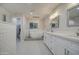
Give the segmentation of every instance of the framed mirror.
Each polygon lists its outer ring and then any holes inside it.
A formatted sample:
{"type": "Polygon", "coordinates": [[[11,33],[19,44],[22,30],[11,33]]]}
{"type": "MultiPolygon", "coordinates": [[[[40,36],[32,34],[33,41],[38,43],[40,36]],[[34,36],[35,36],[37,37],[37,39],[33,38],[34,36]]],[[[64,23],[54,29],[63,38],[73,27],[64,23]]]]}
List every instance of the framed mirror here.
{"type": "Polygon", "coordinates": [[[53,20],[52,18],[51,24],[51,28],[59,28],[59,16],[56,16],[53,20]]]}
{"type": "Polygon", "coordinates": [[[68,12],[67,17],[68,17],[67,24],[69,27],[74,27],[75,25],[75,27],[79,26],[79,5],[75,6],[67,10],[67,14],[68,12]]]}

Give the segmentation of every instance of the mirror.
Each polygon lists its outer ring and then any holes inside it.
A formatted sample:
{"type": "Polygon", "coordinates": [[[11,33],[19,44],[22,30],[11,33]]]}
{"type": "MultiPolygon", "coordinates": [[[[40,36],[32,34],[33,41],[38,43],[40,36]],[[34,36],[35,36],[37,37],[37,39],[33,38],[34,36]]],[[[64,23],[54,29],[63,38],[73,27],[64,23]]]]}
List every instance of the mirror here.
{"type": "Polygon", "coordinates": [[[56,16],[53,20],[52,18],[51,24],[51,28],[58,28],[59,26],[59,16],[56,16]]]}
{"type": "Polygon", "coordinates": [[[35,23],[31,22],[30,25],[30,29],[37,29],[38,27],[38,23],[35,23]]]}
{"type": "Polygon", "coordinates": [[[67,25],[70,27],[75,26],[79,26],[79,5],[78,5],[76,6],[75,6],[70,9],[68,9],[68,14],[67,17],[68,15],[68,20],[67,25]]]}

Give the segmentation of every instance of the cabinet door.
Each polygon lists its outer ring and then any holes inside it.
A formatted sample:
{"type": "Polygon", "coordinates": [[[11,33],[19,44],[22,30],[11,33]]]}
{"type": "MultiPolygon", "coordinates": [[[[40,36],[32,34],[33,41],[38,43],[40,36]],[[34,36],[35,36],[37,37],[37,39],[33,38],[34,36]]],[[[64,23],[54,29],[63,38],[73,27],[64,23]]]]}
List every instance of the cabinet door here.
{"type": "Polygon", "coordinates": [[[67,39],[62,39],[63,42],[62,43],[64,47],[64,54],[67,55],[79,55],[79,44],[77,42],[71,41],[67,39]]]}
{"type": "Polygon", "coordinates": [[[49,48],[49,37],[47,33],[46,35],[46,43],[49,48]]]}
{"type": "Polygon", "coordinates": [[[56,37],[55,40],[54,48],[55,50],[55,54],[58,55],[63,55],[64,53],[64,47],[62,42],[65,42],[61,40],[63,38],[56,37]]]}
{"type": "Polygon", "coordinates": [[[66,48],[65,51],[65,55],[79,55],[79,52],[76,50],[68,48],[66,48]]]}
{"type": "Polygon", "coordinates": [[[55,50],[56,52],[55,47],[55,39],[56,39],[53,35],[51,39],[52,42],[51,47],[52,47],[51,52],[52,50],[53,54],[55,54],[55,50]]]}
{"type": "Polygon", "coordinates": [[[79,43],[77,42],[70,41],[71,45],[68,50],[69,50],[69,54],[72,55],[79,55],[79,43]]]}
{"type": "Polygon", "coordinates": [[[45,35],[44,33],[44,41],[50,50],[52,49],[52,36],[51,35],[46,33],[45,35]]]}
{"type": "Polygon", "coordinates": [[[48,41],[49,45],[49,49],[52,50],[52,36],[50,34],[49,39],[49,43],[48,41]]]}
{"type": "Polygon", "coordinates": [[[65,53],[65,48],[68,48],[68,46],[71,46],[69,41],[66,41],[66,39],[58,37],[59,36],[52,36],[52,50],[54,54],[59,55],[64,55],[65,53]]]}
{"type": "Polygon", "coordinates": [[[44,35],[44,42],[47,46],[47,36],[45,32],[44,35]]]}
{"type": "Polygon", "coordinates": [[[47,40],[46,33],[44,33],[44,43],[47,44],[47,40]]]}

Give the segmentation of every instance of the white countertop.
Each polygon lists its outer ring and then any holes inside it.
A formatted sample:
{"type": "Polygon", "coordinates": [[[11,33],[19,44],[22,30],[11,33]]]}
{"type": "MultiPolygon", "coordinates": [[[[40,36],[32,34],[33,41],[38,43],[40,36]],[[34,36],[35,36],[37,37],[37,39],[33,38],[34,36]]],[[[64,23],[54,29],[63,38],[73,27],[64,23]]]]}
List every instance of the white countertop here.
{"type": "Polygon", "coordinates": [[[76,41],[74,42],[79,42],[79,36],[74,35],[69,33],[68,34],[66,33],[61,33],[49,32],[45,32],[51,34],[52,35],[60,37],[65,38],[69,40],[76,41]]]}

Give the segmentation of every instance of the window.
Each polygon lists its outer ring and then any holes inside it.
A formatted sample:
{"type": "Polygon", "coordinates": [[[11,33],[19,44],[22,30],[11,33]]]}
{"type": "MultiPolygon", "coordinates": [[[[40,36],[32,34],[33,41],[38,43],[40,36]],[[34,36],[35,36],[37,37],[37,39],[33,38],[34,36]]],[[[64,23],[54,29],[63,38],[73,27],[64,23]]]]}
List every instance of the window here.
{"type": "Polygon", "coordinates": [[[38,28],[38,23],[35,23],[31,22],[30,25],[30,29],[34,29],[38,28]]]}

